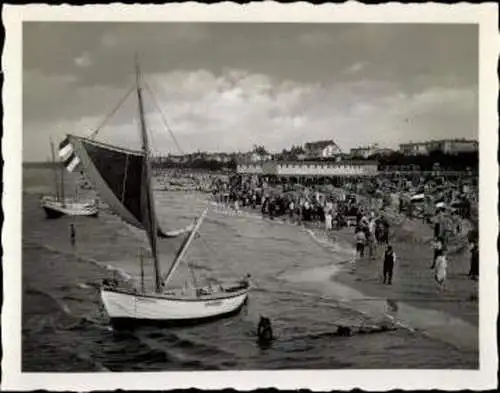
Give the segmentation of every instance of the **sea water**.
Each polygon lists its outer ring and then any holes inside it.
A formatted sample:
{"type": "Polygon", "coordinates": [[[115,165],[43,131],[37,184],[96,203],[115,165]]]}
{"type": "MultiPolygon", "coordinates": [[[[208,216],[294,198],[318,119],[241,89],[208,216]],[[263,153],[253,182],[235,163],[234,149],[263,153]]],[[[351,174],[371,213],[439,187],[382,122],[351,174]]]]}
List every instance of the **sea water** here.
{"type": "MultiPolygon", "coordinates": [[[[148,244],[143,232],[129,226],[105,209],[98,218],[78,217],[47,220],[38,203],[39,194],[53,189],[51,170],[25,169],[23,175],[24,185],[23,208],[23,327],[22,370],[27,371],[242,370],[261,369],[478,368],[477,351],[459,347],[432,332],[425,320],[445,317],[439,313],[425,316],[418,310],[404,308],[398,329],[386,332],[340,337],[334,335],[338,326],[374,326],[388,321],[387,302],[355,301],[366,296],[329,279],[351,251],[319,244],[307,231],[295,226],[262,219],[258,215],[229,213],[211,205],[204,194],[176,192],[156,192],[158,216],[163,229],[170,230],[187,227],[207,205],[210,210],[186,257],[196,268],[199,277],[238,278],[250,272],[255,286],[244,309],[234,317],[196,326],[170,328],[144,327],[129,331],[118,331],[110,327],[96,288],[102,278],[117,275],[135,281],[140,276],[139,249],[147,254],[148,244]],[[255,332],[261,314],[271,319],[277,338],[269,347],[261,347],[257,342],[255,332]],[[76,245],[72,247],[69,240],[69,223],[76,226],[76,245]],[[413,311],[419,313],[416,319],[409,316],[413,311]]],[[[168,267],[181,240],[175,239],[160,243],[162,270],[168,267]]],[[[190,276],[187,267],[182,264],[172,285],[181,285],[190,276]]],[[[148,285],[152,283],[152,266],[146,257],[145,272],[148,285]]]]}

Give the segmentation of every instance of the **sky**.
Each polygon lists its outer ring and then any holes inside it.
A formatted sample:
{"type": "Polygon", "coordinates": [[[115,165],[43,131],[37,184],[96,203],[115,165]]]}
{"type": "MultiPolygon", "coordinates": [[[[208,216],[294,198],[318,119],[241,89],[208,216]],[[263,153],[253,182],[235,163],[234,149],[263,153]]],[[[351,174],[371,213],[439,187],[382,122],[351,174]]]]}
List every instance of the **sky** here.
{"type": "Polygon", "coordinates": [[[99,128],[97,139],[127,147],[139,147],[137,96],[133,92],[103,127],[98,128],[135,83],[134,56],[138,54],[145,84],[143,91],[147,122],[153,151],[159,154],[201,151],[248,151],[255,145],[263,145],[272,152],[310,141],[332,139],[346,152],[351,148],[376,143],[383,147],[396,148],[399,143],[442,138],[478,138],[478,30],[476,25],[432,24],[406,24],[204,23],[156,23],[24,22],[23,30],[23,161],[44,161],[50,157],[50,139],[57,143],[68,133],[87,136],[99,128]],[[164,124],[164,116],[181,149],[177,147],[164,124]]]}

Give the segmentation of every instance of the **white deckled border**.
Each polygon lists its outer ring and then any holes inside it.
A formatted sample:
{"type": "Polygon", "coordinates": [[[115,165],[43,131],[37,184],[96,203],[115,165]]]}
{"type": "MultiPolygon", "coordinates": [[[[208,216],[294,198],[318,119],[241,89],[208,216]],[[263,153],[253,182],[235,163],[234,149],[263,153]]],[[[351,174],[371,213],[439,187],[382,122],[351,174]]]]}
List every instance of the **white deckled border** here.
{"type": "Polygon", "coordinates": [[[5,161],[3,206],[5,219],[2,235],[2,243],[4,250],[4,302],[2,312],[3,371],[1,388],[9,390],[31,390],[35,389],[87,391],[124,388],[142,390],[184,388],[220,389],[230,387],[240,390],[250,390],[262,387],[274,387],[282,389],[307,388],[320,391],[343,390],[358,388],[367,390],[404,389],[490,389],[496,386],[497,355],[496,322],[498,308],[497,293],[498,286],[496,236],[498,232],[497,210],[498,192],[496,184],[498,177],[496,154],[498,147],[498,120],[496,106],[498,87],[496,64],[499,43],[496,28],[498,11],[495,3],[473,5],[464,3],[453,5],[429,4],[414,5],[394,4],[367,6],[352,2],[341,5],[327,5],[315,6],[305,2],[290,4],[271,3],[240,5],[232,3],[203,5],[192,3],[155,6],[116,4],[112,5],[64,6],[32,5],[20,6],[4,5],[3,20],[7,32],[3,58],[5,81],[3,92],[4,117],[3,156],[5,161]],[[440,23],[474,23],[480,26],[479,130],[480,142],[480,247],[482,264],[480,292],[480,371],[446,370],[432,371],[393,370],[273,371],[111,373],[21,373],[21,208],[22,186],[22,21],[144,21],[279,22],[440,23]]]}

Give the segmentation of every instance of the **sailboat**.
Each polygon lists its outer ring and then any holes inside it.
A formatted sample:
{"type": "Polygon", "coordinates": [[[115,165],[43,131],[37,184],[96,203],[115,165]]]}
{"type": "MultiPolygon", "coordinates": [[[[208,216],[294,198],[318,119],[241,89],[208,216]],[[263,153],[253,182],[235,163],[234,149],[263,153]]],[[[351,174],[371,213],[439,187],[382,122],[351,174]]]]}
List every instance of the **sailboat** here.
{"type": "Polygon", "coordinates": [[[199,285],[193,275],[190,288],[168,288],[174,273],[183,260],[190,245],[197,235],[208,210],[204,210],[194,223],[185,230],[166,232],[161,229],[156,216],[151,177],[151,154],[144,111],[139,65],[136,63],[136,89],[140,124],[141,150],[133,150],[99,142],[93,139],[67,135],[67,140],[73,147],[87,177],[110,208],[127,223],[140,229],[146,233],[153,263],[154,279],[154,289],[145,290],[143,261],[141,257],[141,284],[139,288],[131,288],[114,280],[104,280],[100,292],[103,305],[113,324],[142,322],[186,323],[196,321],[203,321],[228,315],[238,312],[246,302],[251,286],[249,275],[238,281],[205,285],[199,285]],[[159,239],[179,236],[188,232],[166,273],[162,275],[160,263],[158,245],[159,239]]]}
{"type": "MultiPolygon", "coordinates": [[[[40,203],[46,214],[47,218],[53,219],[61,217],[65,215],[74,216],[87,216],[98,217],[98,207],[96,201],[87,202],[79,200],[78,195],[73,198],[69,198],[65,196],[65,189],[63,173],[63,168],[61,167],[60,179],[58,176],[58,163],[55,158],[54,146],[51,140],[52,164],[54,168],[55,184],[55,196],[42,196],[40,203]]],[[[67,169],[70,169],[78,164],[79,163],[73,159],[69,164],[71,166],[67,169]]]]}

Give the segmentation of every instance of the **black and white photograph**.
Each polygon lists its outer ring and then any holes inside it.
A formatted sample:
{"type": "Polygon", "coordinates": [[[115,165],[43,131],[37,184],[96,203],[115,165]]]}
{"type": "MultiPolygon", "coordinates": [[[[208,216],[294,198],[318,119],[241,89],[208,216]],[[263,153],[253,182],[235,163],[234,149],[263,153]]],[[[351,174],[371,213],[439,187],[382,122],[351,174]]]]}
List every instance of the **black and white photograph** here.
{"type": "MultiPolygon", "coordinates": [[[[114,378],[110,388],[126,388],[125,375],[139,389],[151,386],[145,371],[168,380],[170,373],[184,372],[183,383],[193,388],[201,370],[223,378],[224,372],[281,371],[280,378],[290,383],[296,372],[337,372],[319,377],[330,390],[337,386],[334,375],[350,376],[352,387],[363,386],[351,371],[389,371],[393,374],[372,374],[385,389],[407,386],[400,372],[415,371],[413,380],[433,389],[443,372],[463,372],[454,382],[468,388],[496,380],[497,253],[495,247],[497,228],[496,104],[497,79],[485,83],[484,75],[496,77],[495,52],[484,51],[483,25],[478,21],[490,7],[465,7],[460,20],[438,12],[420,20],[375,17],[337,19],[284,20],[238,20],[244,9],[225,19],[160,17],[143,9],[134,17],[134,6],[101,8],[92,20],[88,9],[45,7],[46,17],[20,17],[19,8],[9,7],[17,21],[10,36],[19,35],[20,48],[9,46],[3,98],[10,127],[4,123],[4,224],[2,236],[6,300],[2,320],[4,354],[8,356],[7,339],[16,330],[16,374],[7,385],[45,388],[62,376],[66,390],[75,374],[75,388],[86,389],[92,376],[114,378]],[[21,384],[23,374],[30,376],[32,385],[21,384]]],[[[270,374],[261,382],[248,374],[249,386],[276,386],[270,374]]],[[[306,388],[312,386],[298,381],[291,386],[306,388]]]]}

